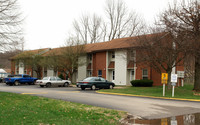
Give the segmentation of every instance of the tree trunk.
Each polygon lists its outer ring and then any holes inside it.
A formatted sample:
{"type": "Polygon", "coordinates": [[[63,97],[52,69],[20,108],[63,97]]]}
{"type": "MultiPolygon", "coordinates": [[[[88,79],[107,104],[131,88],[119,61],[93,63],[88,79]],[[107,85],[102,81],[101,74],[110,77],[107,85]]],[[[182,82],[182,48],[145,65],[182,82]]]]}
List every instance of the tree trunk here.
{"type": "Polygon", "coordinates": [[[169,90],[170,89],[172,88],[171,81],[171,70],[166,72],[168,73],[168,80],[167,84],[169,85],[167,85],[169,90]]]}
{"type": "Polygon", "coordinates": [[[197,56],[195,59],[195,76],[194,80],[195,78],[194,85],[194,89],[192,90],[199,91],[200,91],[200,56],[197,56]]]}
{"type": "Polygon", "coordinates": [[[73,83],[75,83],[75,81],[73,81],[73,73],[69,72],[69,80],[73,83]]]}

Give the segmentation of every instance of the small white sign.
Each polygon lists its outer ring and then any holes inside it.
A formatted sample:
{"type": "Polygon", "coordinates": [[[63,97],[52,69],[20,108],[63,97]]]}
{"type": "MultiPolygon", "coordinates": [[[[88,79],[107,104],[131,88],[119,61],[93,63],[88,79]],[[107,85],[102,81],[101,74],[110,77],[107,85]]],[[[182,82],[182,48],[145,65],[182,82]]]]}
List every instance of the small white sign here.
{"type": "Polygon", "coordinates": [[[184,71],[177,71],[177,74],[179,78],[184,78],[184,71]]]}
{"type": "Polygon", "coordinates": [[[177,125],[177,120],[171,120],[171,125],[177,125]]]}
{"type": "Polygon", "coordinates": [[[176,83],[171,83],[172,86],[176,86],[176,83]]]}
{"type": "Polygon", "coordinates": [[[177,74],[171,74],[171,82],[173,83],[177,83],[177,74]]]}

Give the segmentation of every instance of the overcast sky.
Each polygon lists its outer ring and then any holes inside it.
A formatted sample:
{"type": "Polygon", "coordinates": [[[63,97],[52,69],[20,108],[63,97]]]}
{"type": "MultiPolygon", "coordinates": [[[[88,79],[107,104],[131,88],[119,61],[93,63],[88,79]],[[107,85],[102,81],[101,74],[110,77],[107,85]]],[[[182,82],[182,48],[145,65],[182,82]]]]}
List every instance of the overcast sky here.
{"type": "MultiPolygon", "coordinates": [[[[73,20],[79,18],[83,14],[91,13],[90,14],[97,13],[95,14],[103,15],[104,12],[105,0],[19,0],[20,7],[25,17],[24,27],[25,41],[25,50],[30,49],[51,48],[60,47],[63,45],[68,33],[72,30],[72,24],[73,20]]],[[[152,24],[155,18],[163,9],[167,7],[168,3],[174,0],[124,0],[126,3],[129,9],[136,11],[138,15],[144,18],[148,24],[152,24]]]]}

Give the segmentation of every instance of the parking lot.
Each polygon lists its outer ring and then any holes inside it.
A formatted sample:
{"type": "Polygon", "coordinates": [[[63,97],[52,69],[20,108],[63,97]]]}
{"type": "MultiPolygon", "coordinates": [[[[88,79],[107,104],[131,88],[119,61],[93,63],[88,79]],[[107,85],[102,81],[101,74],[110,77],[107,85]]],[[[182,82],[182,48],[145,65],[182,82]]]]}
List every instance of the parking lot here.
{"type": "Polygon", "coordinates": [[[0,83],[0,91],[5,92],[19,93],[21,94],[28,95],[39,96],[57,99],[85,104],[101,107],[119,110],[126,111],[134,115],[139,116],[150,119],[160,118],[180,115],[187,114],[196,113],[200,112],[200,107],[199,102],[177,101],[173,100],[155,99],[150,98],[132,97],[127,96],[113,95],[99,94],[94,91],[89,89],[83,90],[74,86],[68,87],[55,87],[45,88],[47,87],[42,88],[37,85],[26,85],[12,86],[8,86],[4,83],[0,83]]]}

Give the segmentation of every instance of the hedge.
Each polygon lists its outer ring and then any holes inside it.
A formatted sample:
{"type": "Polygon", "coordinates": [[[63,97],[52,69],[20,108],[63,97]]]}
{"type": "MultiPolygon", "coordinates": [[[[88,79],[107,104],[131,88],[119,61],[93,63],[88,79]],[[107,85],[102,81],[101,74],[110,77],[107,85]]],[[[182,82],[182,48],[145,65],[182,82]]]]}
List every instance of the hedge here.
{"type": "Polygon", "coordinates": [[[150,80],[146,79],[148,80],[132,80],[131,82],[132,86],[137,87],[152,87],[153,86],[153,82],[154,81],[150,80]]]}

